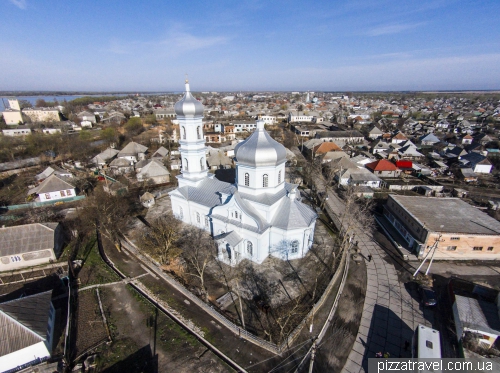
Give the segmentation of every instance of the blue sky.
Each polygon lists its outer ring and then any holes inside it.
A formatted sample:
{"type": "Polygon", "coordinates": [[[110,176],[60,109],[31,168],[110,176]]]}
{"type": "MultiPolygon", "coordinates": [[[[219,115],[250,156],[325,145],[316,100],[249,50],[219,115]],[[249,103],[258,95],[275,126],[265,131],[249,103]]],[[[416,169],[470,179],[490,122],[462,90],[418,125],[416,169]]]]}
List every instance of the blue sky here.
{"type": "Polygon", "coordinates": [[[102,1],[0,0],[0,90],[96,90],[179,91],[183,89],[184,74],[188,72],[192,89],[198,91],[295,90],[340,91],[375,90],[437,90],[500,89],[500,1],[397,0],[299,1],[152,1],[106,0],[102,1]]]}

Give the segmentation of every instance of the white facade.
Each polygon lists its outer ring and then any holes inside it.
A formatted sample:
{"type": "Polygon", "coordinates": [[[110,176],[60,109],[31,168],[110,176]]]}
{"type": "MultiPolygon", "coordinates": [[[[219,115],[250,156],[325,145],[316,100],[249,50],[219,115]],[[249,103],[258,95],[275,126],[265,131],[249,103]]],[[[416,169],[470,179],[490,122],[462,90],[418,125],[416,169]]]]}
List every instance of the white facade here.
{"type": "Polygon", "coordinates": [[[14,137],[25,136],[31,134],[31,129],[27,127],[22,127],[20,126],[16,128],[11,128],[3,129],[2,131],[5,137],[6,136],[14,137]]]}
{"type": "Polygon", "coordinates": [[[6,110],[2,112],[3,117],[7,125],[17,125],[24,122],[22,116],[22,114],[20,110],[6,109],[6,110]]]}
{"type": "Polygon", "coordinates": [[[235,152],[237,162],[236,181],[234,185],[217,180],[213,175],[207,175],[202,120],[203,106],[192,97],[187,83],[185,97],[176,104],[176,111],[181,127],[180,149],[182,161],[182,174],[178,176],[179,187],[170,193],[173,213],[184,222],[206,230],[211,233],[217,243],[219,259],[231,265],[235,265],[245,258],[260,263],[271,255],[282,259],[303,257],[312,245],[316,218],[316,213],[301,202],[295,185],[285,182],[286,150],[282,145],[273,140],[265,130],[263,120],[256,123],[256,131],[245,141],[237,145],[235,152]]]}
{"type": "Polygon", "coordinates": [[[260,116],[259,119],[263,121],[266,125],[272,125],[276,124],[276,117],[274,116],[260,116]]]}
{"type": "Polygon", "coordinates": [[[51,201],[58,200],[75,196],[75,189],[65,189],[67,190],[56,191],[47,193],[43,193],[39,194],[40,202],[51,201]]]}

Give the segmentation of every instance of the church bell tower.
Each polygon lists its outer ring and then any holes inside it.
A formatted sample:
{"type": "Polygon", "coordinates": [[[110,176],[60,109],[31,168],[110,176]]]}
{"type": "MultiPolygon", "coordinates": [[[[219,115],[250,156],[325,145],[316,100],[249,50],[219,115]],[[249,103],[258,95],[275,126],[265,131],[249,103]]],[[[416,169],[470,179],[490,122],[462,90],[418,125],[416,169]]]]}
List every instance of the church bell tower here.
{"type": "Polygon", "coordinates": [[[185,84],[185,93],[182,99],[175,104],[175,111],[179,122],[180,138],[180,150],[182,166],[181,175],[178,176],[179,188],[185,185],[194,186],[198,186],[207,176],[206,154],[205,141],[203,131],[203,125],[202,121],[204,108],[202,104],[192,96],[187,78],[185,84]]]}

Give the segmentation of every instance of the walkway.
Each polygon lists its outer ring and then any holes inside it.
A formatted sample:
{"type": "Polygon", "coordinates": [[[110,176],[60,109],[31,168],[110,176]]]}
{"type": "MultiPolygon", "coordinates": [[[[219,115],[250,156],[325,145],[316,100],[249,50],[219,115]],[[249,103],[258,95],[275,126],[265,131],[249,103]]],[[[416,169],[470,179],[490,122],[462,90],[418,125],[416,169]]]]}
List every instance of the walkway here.
{"type": "MultiPolygon", "coordinates": [[[[368,358],[375,357],[376,352],[388,352],[393,357],[410,357],[410,351],[404,351],[405,340],[411,342],[414,329],[420,324],[431,326],[430,322],[425,319],[417,298],[415,289],[406,289],[405,285],[399,281],[397,271],[386,253],[374,239],[370,233],[366,233],[363,227],[357,226],[354,232],[361,254],[366,258],[372,254],[372,260],[367,263],[367,287],[362,319],[354,345],[342,372],[349,373],[367,372],[368,358]]],[[[337,216],[341,216],[345,208],[344,203],[333,191],[329,190],[327,204],[337,216]]],[[[432,312],[426,312],[426,317],[432,321],[432,312]]]]}

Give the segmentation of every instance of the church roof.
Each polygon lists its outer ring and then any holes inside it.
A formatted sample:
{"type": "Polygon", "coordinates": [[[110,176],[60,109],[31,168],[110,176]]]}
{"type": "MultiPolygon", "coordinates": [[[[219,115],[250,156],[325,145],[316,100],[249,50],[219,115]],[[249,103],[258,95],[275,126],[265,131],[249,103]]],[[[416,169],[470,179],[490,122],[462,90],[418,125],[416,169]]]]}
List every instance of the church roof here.
{"type": "Polygon", "coordinates": [[[228,183],[220,181],[215,178],[207,178],[202,181],[198,187],[184,186],[173,191],[172,193],[179,192],[185,199],[205,206],[212,207],[217,206],[222,204],[221,200],[220,193],[231,194],[235,191],[235,187],[228,183]]]}
{"type": "Polygon", "coordinates": [[[234,248],[235,247],[243,240],[236,231],[230,231],[232,232],[227,232],[214,237],[215,242],[222,241],[226,241],[230,246],[234,248]]]}
{"type": "Polygon", "coordinates": [[[307,227],[317,218],[317,214],[306,205],[293,197],[291,198],[284,198],[271,224],[273,226],[285,230],[298,229],[307,227]]]}
{"type": "Polygon", "coordinates": [[[286,162],[286,151],[284,146],[273,139],[264,128],[264,122],[260,120],[257,123],[257,129],[244,141],[238,144],[235,148],[235,156],[238,164],[252,167],[265,166],[275,166],[286,162]]]}
{"type": "Polygon", "coordinates": [[[297,186],[296,184],[292,184],[285,182],[285,188],[274,194],[267,193],[256,195],[239,192],[240,196],[245,200],[247,200],[265,205],[270,206],[282,199],[289,192],[297,186]]]}
{"type": "Polygon", "coordinates": [[[185,86],[186,90],[184,95],[182,99],[175,104],[174,109],[177,116],[184,117],[192,117],[203,116],[204,108],[202,103],[197,100],[191,95],[189,84],[187,80],[185,86]]]}

